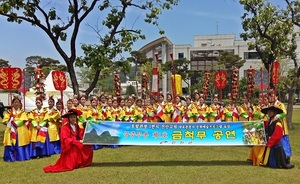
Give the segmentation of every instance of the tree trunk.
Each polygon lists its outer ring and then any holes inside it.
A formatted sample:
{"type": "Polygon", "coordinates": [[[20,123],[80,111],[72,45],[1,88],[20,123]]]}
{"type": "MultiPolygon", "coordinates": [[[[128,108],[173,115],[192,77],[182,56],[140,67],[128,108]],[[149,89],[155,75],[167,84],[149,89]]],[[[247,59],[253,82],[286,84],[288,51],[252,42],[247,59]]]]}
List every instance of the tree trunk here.
{"type": "Polygon", "coordinates": [[[287,119],[288,128],[291,129],[293,128],[292,123],[292,115],[293,111],[294,95],[296,90],[296,86],[298,81],[298,77],[295,75],[294,74],[293,80],[291,86],[288,90],[288,101],[287,110],[287,114],[286,121],[287,119]]]}
{"type": "Polygon", "coordinates": [[[74,63],[69,60],[65,60],[66,63],[69,71],[70,76],[73,89],[73,93],[79,95],[80,95],[79,93],[79,89],[78,82],[76,76],[75,70],[73,64],[74,63]]]}
{"type": "Polygon", "coordinates": [[[88,90],[87,88],[85,92],[88,96],[90,94],[93,89],[94,89],[96,85],[98,80],[99,80],[99,75],[100,77],[101,70],[96,70],[96,73],[94,78],[92,82],[88,88],[88,90]]]}
{"type": "Polygon", "coordinates": [[[288,97],[287,112],[287,116],[286,118],[289,130],[290,129],[292,129],[292,120],[293,106],[294,92],[293,88],[289,88],[291,89],[288,89],[288,97]]]}

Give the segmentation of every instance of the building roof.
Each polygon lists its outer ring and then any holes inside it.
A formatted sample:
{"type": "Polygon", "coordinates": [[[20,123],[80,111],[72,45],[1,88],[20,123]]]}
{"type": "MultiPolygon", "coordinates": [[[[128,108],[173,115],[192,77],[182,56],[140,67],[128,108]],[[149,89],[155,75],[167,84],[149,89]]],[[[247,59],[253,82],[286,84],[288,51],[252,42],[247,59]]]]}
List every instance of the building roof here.
{"type": "Polygon", "coordinates": [[[173,44],[168,38],[164,36],[165,37],[162,37],[151,42],[142,47],[139,51],[143,53],[147,53],[151,51],[152,49],[161,45],[161,43],[166,42],[167,42],[168,45],[173,45],[173,44]]]}

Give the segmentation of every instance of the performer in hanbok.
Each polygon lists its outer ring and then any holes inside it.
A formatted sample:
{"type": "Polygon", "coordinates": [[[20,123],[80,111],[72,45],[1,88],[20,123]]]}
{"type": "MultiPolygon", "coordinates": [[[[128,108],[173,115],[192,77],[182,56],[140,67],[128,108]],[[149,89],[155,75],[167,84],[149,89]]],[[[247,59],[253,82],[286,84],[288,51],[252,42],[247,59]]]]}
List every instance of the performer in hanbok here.
{"type": "Polygon", "coordinates": [[[119,99],[119,107],[123,109],[125,106],[125,97],[123,96],[122,95],[119,99]]]}
{"type": "Polygon", "coordinates": [[[7,162],[22,161],[29,160],[30,158],[30,153],[29,149],[30,139],[28,128],[28,120],[26,112],[21,109],[22,106],[21,101],[17,96],[15,96],[12,101],[12,108],[6,111],[4,111],[2,122],[6,127],[4,134],[3,140],[4,148],[3,160],[7,162]]]}
{"type": "Polygon", "coordinates": [[[62,118],[61,117],[64,113],[63,105],[63,101],[60,99],[58,99],[56,103],[56,109],[57,109],[59,113],[59,117],[57,121],[58,121],[58,128],[60,131],[60,129],[62,125],[62,118]]]}
{"type": "MultiPolygon", "coordinates": [[[[92,120],[96,123],[101,123],[98,121],[96,121],[102,119],[102,113],[100,113],[100,112],[97,108],[98,104],[98,100],[96,96],[92,96],[90,100],[90,107],[89,105],[87,113],[87,117],[86,121],[91,120],[92,120]]],[[[101,145],[93,145],[92,149],[95,150],[103,148],[103,146],[101,145]]]]}
{"type": "Polygon", "coordinates": [[[123,121],[132,122],[136,121],[135,113],[135,109],[136,110],[134,105],[133,105],[134,103],[132,97],[128,97],[127,102],[127,104],[124,109],[124,113],[125,113],[123,118],[122,119],[123,121]]]}
{"type": "Polygon", "coordinates": [[[73,99],[71,98],[67,100],[67,103],[64,109],[63,110],[62,115],[66,114],[66,112],[67,114],[69,110],[73,108],[75,108],[73,104],[73,99]]]}
{"type": "Polygon", "coordinates": [[[31,140],[30,147],[30,157],[33,158],[38,158],[51,155],[48,148],[49,146],[49,137],[47,131],[47,121],[45,120],[45,116],[47,112],[46,108],[42,108],[43,103],[43,99],[41,97],[37,97],[36,100],[36,108],[29,112],[28,115],[28,120],[30,121],[31,125],[29,131],[30,129],[30,142],[31,140]]]}
{"type": "Polygon", "coordinates": [[[124,118],[125,114],[123,109],[119,107],[118,99],[116,98],[115,97],[112,101],[112,106],[107,112],[108,120],[111,121],[120,121],[124,118]]]}
{"type": "Polygon", "coordinates": [[[187,95],[185,98],[186,102],[186,106],[185,106],[183,118],[183,122],[187,122],[191,123],[196,122],[199,120],[197,119],[199,115],[197,111],[197,109],[195,105],[192,101],[191,96],[187,95]]]}
{"type": "Polygon", "coordinates": [[[205,103],[204,96],[203,94],[198,95],[200,96],[199,100],[199,104],[196,102],[194,102],[195,105],[197,109],[198,115],[197,123],[198,122],[209,122],[208,118],[209,108],[205,103]]]}
{"type": "Polygon", "coordinates": [[[142,98],[138,97],[136,101],[135,110],[135,118],[136,120],[134,121],[139,122],[143,122],[144,120],[145,110],[147,110],[143,107],[142,102],[142,98]]]}
{"type": "Polygon", "coordinates": [[[209,112],[209,122],[220,122],[221,120],[220,111],[221,113],[220,109],[221,111],[221,107],[218,103],[218,96],[216,93],[214,96],[213,102],[209,107],[208,114],[209,112]]]}
{"type": "Polygon", "coordinates": [[[252,115],[253,109],[251,103],[249,101],[246,93],[244,93],[243,101],[244,103],[238,107],[239,117],[239,121],[251,121],[252,119],[252,115]]]}
{"type": "Polygon", "coordinates": [[[133,103],[132,104],[134,109],[135,107],[136,103],[135,105],[136,99],[136,98],[135,94],[131,94],[132,101],[133,103]]]}
{"type": "Polygon", "coordinates": [[[97,107],[99,110],[105,108],[106,104],[106,97],[104,93],[102,92],[100,95],[99,100],[98,107],[97,107]]]}
{"type": "Polygon", "coordinates": [[[294,168],[294,165],[292,165],[287,161],[285,152],[281,143],[281,140],[284,134],[283,128],[281,120],[278,116],[275,115],[280,114],[283,112],[279,107],[275,106],[271,106],[261,110],[263,113],[268,115],[269,119],[268,121],[265,121],[265,129],[267,137],[266,149],[265,150],[263,160],[263,165],[265,165],[274,168],[278,168],[289,169],[294,168]]]}
{"type": "Polygon", "coordinates": [[[161,91],[158,98],[157,109],[157,111],[156,116],[158,120],[158,122],[165,122],[164,115],[164,110],[166,103],[164,100],[164,96],[161,91]]]}
{"type": "Polygon", "coordinates": [[[171,122],[172,122],[172,118],[174,111],[173,101],[173,97],[172,97],[171,93],[167,92],[167,101],[165,105],[163,110],[164,114],[163,116],[165,117],[163,119],[166,123],[171,122]]]}
{"type": "Polygon", "coordinates": [[[194,103],[196,103],[197,107],[200,103],[200,99],[202,94],[200,95],[197,89],[196,91],[195,89],[194,94],[194,103]]]}
{"type": "Polygon", "coordinates": [[[83,125],[85,121],[86,123],[88,116],[88,112],[89,108],[86,104],[87,97],[85,93],[84,93],[80,96],[79,101],[79,105],[75,108],[77,109],[82,112],[82,113],[79,118],[78,124],[80,128],[84,128],[83,125]]]}
{"type": "Polygon", "coordinates": [[[230,92],[227,96],[228,98],[228,104],[224,107],[223,120],[226,122],[231,122],[238,121],[238,113],[236,104],[234,103],[235,101],[232,96],[230,92]]]}
{"type": "Polygon", "coordinates": [[[263,99],[262,94],[260,94],[258,102],[259,103],[255,105],[254,103],[252,106],[253,112],[253,116],[252,120],[260,120],[262,119],[264,115],[261,111],[261,107],[263,103],[263,99]]]}
{"type": "Polygon", "coordinates": [[[181,123],[182,123],[183,116],[185,107],[182,102],[183,97],[181,97],[178,93],[175,98],[175,102],[176,102],[173,107],[174,107],[174,111],[172,117],[172,122],[181,123]]]}
{"type": "Polygon", "coordinates": [[[78,108],[78,107],[80,103],[79,104],[79,99],[78,95],[74,95],[73,98],[73,104],[74,108],[78,108]]]}
{"type": "Polygon", "coordinates": [[[284,104],[283,103],[279,101],[278,97],[278,93],[273,93],[272,98],[273,96],[273,101],[274,105],[282,110],[282,113],[279,113],[277,116],[281,119],[283,131],[283,138],[281,139],[281,143],[285,152],[287,161],[287,163],[290,163],[290,158],[292,155],[292,151],[290,143],[288,128],[288,125],[286,119],[287,111],[284,104]]]}
{"type": "Polygon", "coordinates": [[[150,102],[148,106],[147,104],[146,111],[148,116],[148,120],[146,121],[151,122],[158,122],[158,119],[156,115],[157,114],[157,110],[158,106],[156,102],[155,97],[152,95],[150,95],[150,102]]]}
{"type": "Polygon", "coordinates": [[[63,118],[68,118],[68,122],[64,123],[61,129],[61,135],[60,133],[62,151],[60,157],[57,161],[55,165],[47,166],[43,168],[44,172],[59,172],[70,171],[75,169],[89,166],[91,164],[93,157],[93,153],[92,146],[88,145],[82,145],[82,141],[84,130],[79,128],[78,123],[78,117],[82,114],[80,110],[75,109],[71,109],[67,114],[63,115],[63,118]]]}
{"type": "Polygon", "coordinates": [[[87,116],[87,120],[101,120],[102,118],[101,114],[97,107],[98,105],[98,100],[96,96],[92,96],[90,100],[90,106],[88,108],[87,116]]]}
{"type": "MultiPolygon", "coordinates": [[[[265,146],[263,145],[254,145],[251,150],[249,156],[249,157],[247,160],[251,162],[253,165],[260,166],[262,163],[265,146]]],[[[265,106],[266,100],[268,105],[268,98],[266,95],[266,99],[263,93],[261,93],[259,97],[259,107],[254,107],[253,120],[264,120],[264,121],[268,120],[267,114],[262,113],[261,110],[261,109],[266,108],[270,105],[265,106]],[[260,112],[256,112],[258,111],[259,108],[260,110],[260,112]]],[[[263,141],[264,137],[259,137],[258,143],[264,142],[263,141]]]]}
{"type": "Polygon", "coordinates": [[[61,116],[63,112],[63,103],[61,99],[57,99],[57,101],[55,105],[55,107],[58,111],[61,116]]]}
{"type": "Polygon", "coordinates": [[[112,106],[112,102],[113,98],[110,94],[107,98],[106,108],[107,110],[111,108],[112,106]]]}
{"type": "MultiPolygon", "coordinates": [[[[46,113],[44,119],[47,122],[46,127],[47,125],[47,130],[46,130],[49,136],[49,142],[47,150],[47,156],[54,154],[59,154],[61,151],[60,139],[59,134],[59,129],[61,126],[60,121],[59,121],[61,117],[59,112],[58,110],[54,108],[55,100],[54,102],[53,96],[49,96],[48,103],[48,107],[46,107],[46,113]]],[[[47,136],[45,141],[48,142],[48,139],[47,136]]]]}

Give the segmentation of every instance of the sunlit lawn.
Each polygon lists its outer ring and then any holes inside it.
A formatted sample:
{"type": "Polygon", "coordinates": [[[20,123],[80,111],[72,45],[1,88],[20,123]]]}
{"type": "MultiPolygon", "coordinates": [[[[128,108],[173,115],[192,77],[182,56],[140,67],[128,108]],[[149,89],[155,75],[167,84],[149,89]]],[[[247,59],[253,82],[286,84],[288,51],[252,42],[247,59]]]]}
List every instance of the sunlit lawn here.
{"type": "MultiPolygon", "coordinates": [[[[299,139],[300,127],[300,109],[295,109],[293,117],[294,129],[290,130],[291,143],[293,151],[292,162],[296,167],[290,170],[278,169],[274,169],[257,166],[253,166],[246,161],[251,147],[242,146],[238,147],[229,146],[225,147],[194,146],[188,147],[180,147],[136,146],[126,146],[116,149],[106,148],[94,151],[94,157],[92,165],[89,167],[68,172],[52,174],[47,174],[43,172],[42,168],[47,165],[52,164],[58,159],[59,155],[55,155],[50,157],[20,162],[9,163],[2,161],[3,151],[3,145],[0,146],[0,151],[1,159],[0,163],[1,183],[86,183],[90,184],[95,183],[194,183],[289,183],[291,184],[300,182],[300,172],[299,168],[300,164],[300,143],[299,139]]],[[[2,143],[4,126],[0,126],[0,139],[2,143]]]]}

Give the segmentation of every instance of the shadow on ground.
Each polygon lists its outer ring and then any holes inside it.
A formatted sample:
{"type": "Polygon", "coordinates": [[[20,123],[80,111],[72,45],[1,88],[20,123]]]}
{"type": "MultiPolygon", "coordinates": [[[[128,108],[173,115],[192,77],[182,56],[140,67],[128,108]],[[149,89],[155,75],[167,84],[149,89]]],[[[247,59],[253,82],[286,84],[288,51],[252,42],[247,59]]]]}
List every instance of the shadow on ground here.
{"type": "Polygon", "coordinates": [[[151,161],[131,162],[106,162],[96,163],[92,163],[90,167],[130,167],[143,166],[141,167],[148,166],[219,166],[236,166],[247,165],[251,165],[251,163],[244,161],[239,161],[223,160],[219,160],[217,161],[151,161]]]}

